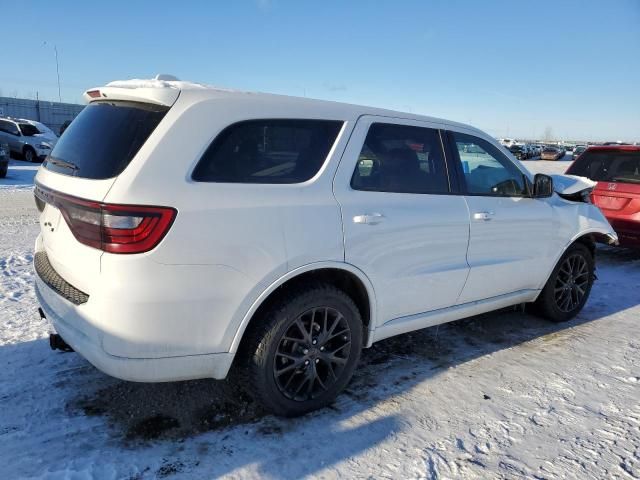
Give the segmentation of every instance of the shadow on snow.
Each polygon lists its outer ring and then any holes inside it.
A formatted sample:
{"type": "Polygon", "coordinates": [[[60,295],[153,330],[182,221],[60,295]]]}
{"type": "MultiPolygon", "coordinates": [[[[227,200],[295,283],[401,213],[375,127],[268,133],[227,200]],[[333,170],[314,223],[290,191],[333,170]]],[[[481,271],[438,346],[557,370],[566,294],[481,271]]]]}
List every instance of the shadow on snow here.
{"type": "MultiPolygon", "coordinates": [[[[393,405],[384,407],[386,402],[456,365],[545,336],[556,342],[570,339],[573,328],[635,306],[640,302],[623,292],[611,292],[625,277],[624,270],[637,275],[640,264],[640,252],[617,249],[602,249],[597,252],[604,267],[591,299],[579,316],[568,323],[554,324],[515,309],[505,310],[466,319],[387,339],[364,351],[360,365],[350,385],[331,407],[297,419],[283,419],[265,415],[251,399],[234,389],[231,382],[208,380],[153,384],[124,382],[105,376],[91,367],[77,355],[58,353],[71,368],[54,373],[53,387],[64,389],[67,417],[90,417],[99,422],[103,419],[107,422],[111,438],[127,450],[144,452],[145,463],[163,465],[150,475],[162,476],[188,471],[199,466],[211,476],[218,477],[253,463],[262,475],[274,478],[288,478],[309,475],[356,455],[389,438],[403,428],[402,418],[393,405]],[[183,444],[187,440],[195,444],[196,458],[173,448],[174,458],[167,459],[166,451],[149,447],[183,444]],[[346,428],[344,422],[365,411],[373,411],[373,415],[361,415],[356,427],[346,428]],[[286,435],[287,450],[280,450],[286,435]]],[[[1,348],[4,358],[12,358],[12,349],[30,349],[37,359],[48,347],[43,339],[1,348]]],[[[39,364],[31,367],[36,378],[51,378],[44,360],[41,372],[39,364]]],[[[471,379],[465,388],[478,389],[477,396],[487,395],[471,379]]]]}

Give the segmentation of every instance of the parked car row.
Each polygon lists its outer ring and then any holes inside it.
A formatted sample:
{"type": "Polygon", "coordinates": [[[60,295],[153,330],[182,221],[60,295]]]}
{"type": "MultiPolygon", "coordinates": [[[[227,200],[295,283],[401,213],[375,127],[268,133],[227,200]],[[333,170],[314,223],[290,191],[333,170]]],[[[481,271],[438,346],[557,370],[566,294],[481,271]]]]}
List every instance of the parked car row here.
{"type": "Polygon", "coordinates": [[[548,145],[543,148],[541,155],[541,160],[558,160],[565,156],[565,150],[559,146],[548,145]]]}
{"type": "Polygon", "coordinates": [[[521,160],[525,160],[533,158],[540,155],[541,150],[540,146],[534,144],[520,143],[513,143],[507,148],[517,159],[521,160]]]}
{"type": "Polygon", "coordinates": [[[43,159],[50,153],[57,142],[58,138],[55,133],[43,124],[37,121],[7,117],[0,117],[0,143],[4,143],[8,145],[10,154],[18,158],[22,158],[29,162],[35,162],[43,159]]]}

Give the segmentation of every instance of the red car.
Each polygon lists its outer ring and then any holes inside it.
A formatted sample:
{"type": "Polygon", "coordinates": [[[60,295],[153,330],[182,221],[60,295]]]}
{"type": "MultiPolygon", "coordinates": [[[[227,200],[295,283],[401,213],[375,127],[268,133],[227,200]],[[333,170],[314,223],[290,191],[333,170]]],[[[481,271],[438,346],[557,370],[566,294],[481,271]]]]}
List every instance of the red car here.
{"type": "Polygon", "coordinates": [[[591,146],[570,166],[566,173],[590,178],[598,183],[591,196],[593,203],[599,207],[618,235],[621,246],[640,248],[640,146],[625,145],[611,146],[591,146]]]}

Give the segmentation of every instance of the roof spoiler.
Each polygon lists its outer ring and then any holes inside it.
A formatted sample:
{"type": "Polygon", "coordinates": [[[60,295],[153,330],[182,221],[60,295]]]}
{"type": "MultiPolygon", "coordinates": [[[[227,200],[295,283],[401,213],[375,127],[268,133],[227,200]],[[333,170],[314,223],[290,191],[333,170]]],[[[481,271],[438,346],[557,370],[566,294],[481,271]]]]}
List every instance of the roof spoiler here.
{"type": "Polygon", "coordinates": [[[177,99],[183,87],[197,85],[187,82],[181,82],[174,76],[163,74],[159,74],[153,79],[138,79],[110,82],[106,86],[94,88],[85,91],[83,97],[89,103],[100,100],[117,100],[150,103],[171,107],[177,99]]]}

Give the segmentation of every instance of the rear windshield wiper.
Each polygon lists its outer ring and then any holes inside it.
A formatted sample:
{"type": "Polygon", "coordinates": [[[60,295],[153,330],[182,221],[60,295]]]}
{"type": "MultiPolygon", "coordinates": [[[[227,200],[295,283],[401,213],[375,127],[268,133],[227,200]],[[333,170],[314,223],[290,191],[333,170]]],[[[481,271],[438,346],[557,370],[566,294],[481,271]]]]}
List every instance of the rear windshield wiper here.
{"type": "Polygon", "coordinates": [[[616,182],[640,184],[640,178],[636,177],[615,177],[610,181],[616,182]]]}
{"type": "Polygon", "coordinates": [[[57,166],[70,169],[74,171],[74,172],[78,170],[79,170],[79,168],[76,164],[62,160],[58,159],[49,158],[46,162],[51,163],[57,166]]]}

